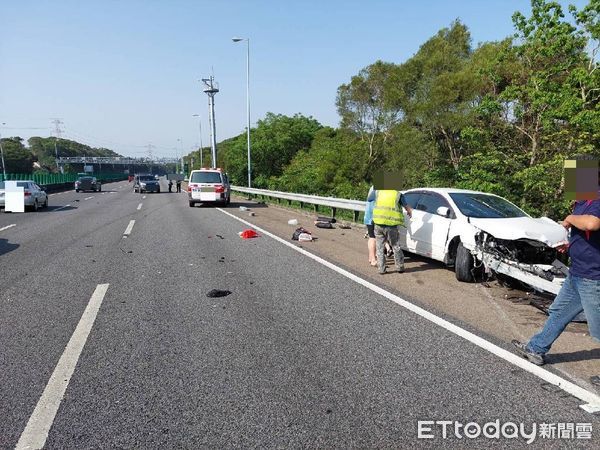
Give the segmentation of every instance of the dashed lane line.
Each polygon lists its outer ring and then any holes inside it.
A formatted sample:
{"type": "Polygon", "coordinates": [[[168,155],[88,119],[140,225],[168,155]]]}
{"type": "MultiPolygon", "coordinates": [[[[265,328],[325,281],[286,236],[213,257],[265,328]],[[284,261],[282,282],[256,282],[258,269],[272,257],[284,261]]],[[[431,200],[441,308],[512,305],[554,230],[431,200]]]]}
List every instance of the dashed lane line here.
{"type": "Polygon", "coordinates": [[[47,437],[76,366],[79,358],[92,328],[101,305],[108,288],[110,284],[98,284],[74,332],[66,346],[23,432],[20,437],[15,449],[40,449],[44,447],[47,437]]]}
{"type": "Polygon", "coordinates": [[[325,266],[374,292],[379,294],[402,307],[437,325],[506,361],[511,364],[518,367],[559,388],[584,402],[580,407],[588,413],[595,413],[600,412],[600,396],[579,386],[500,347],[438,316],[376,285],[345,270],[326,260],[292,244],[277,236],[220,208],[216,208],[221,212],[247,225],[325,266]]]}
{"type": "Polygon", "coordinates": [[[0,231],[3,231],[11,228],[16,226],[16,224],[11,224],[6,226],[5,226],[1,228],[0,227],[0,231]]]}
{"type": "Polygon", "coordinates": [[[143,204],[141,203],[139,203],[138,207],[137,205],[137,210],[141,210],[143,204]]]}
{"type": "Polygon", "coordinates": [[[123,232],[123,237],[126,237],[130,235],[132,230],[135,223],[135,220],[130,220],[130,221],[124,233],[123,232]]]}
{"type": "Polygon", "coordinates": [[[84,198],[84,201],[87,200],[93,199],[94,197],[95,196],[92,196],[84,198]]]}
{"type": "Polygon", "coordinates": [[[59,211],[71,206],[72,205],[69,204],[65,205],[56,209],[53,210],[53,212],[59,211]]]}

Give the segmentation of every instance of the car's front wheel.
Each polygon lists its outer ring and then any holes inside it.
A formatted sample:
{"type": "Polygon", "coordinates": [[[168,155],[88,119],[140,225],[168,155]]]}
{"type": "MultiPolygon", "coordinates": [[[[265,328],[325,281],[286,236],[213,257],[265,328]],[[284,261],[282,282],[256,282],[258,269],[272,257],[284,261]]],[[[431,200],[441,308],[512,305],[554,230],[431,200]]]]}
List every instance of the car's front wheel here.
{"type": "Polygon", "coordinates": [[[474,258],[470,251],[464,247],[462,243],[459,243],[457,249],[455,261],[455,273],[457,281],[468,282],[473,282],[474,280],[473,269],[474,271],[474,258]]]}

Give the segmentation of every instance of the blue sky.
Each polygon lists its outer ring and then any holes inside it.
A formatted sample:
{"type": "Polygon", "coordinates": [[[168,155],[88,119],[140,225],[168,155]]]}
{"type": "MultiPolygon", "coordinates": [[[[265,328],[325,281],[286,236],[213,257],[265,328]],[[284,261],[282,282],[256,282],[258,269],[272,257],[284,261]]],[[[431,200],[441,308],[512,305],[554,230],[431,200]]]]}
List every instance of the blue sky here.
{"type": "MultiPolygon", "coordinates": [[[[420,1],[382,0],[302,0],[219,0],[211,1],[105,0],[65,1],[1,0],[0,5],[0,119],[2,136],[49,136],[53,131],[51,118],[62,118],[63,136],[94,146],[108,147],[124,155],[143,156],[146,144],[153,144],[156,155],[173,156],[182,151],[186,153],[200,141],[198,121],[192,114],[201,114],[204,147],[209,145],[208,100],[199,80],[213,73],[221,89],[216,98],[217,141],[244,133],[246,121],[246,42],[232,43],[231,37],[250,37],[250,94],[252,126],[268,112],[290,115],[298,113],[313,117],[325,125],[337,126],[339,121],[335,106],[336,89],[362,68],[378,60],[401,63],[414,54],[427,39],[458,17],[470,29],[474,46],[481,42],[501,39],[513,33],[511,15],[518,10],[529,16],[530,4],[528,0],[424,0],[420,1]]],[[[572,3],[581,8],[587,1],[560,1],[565,6],[572,3]]]]}

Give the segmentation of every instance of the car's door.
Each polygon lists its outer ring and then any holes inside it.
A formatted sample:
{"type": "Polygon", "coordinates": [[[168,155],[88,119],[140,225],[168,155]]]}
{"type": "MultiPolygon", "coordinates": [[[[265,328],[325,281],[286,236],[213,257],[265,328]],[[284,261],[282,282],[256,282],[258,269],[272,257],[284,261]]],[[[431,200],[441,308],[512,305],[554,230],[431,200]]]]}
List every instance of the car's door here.
{"type": "MultiPolygon", "coordinates": [[[[405,216],[405,226],[400,228],[400,241],[401,247],[411,252],[416,253],[417,242],[414,239],[412,235],[412,220],[409,221],[407,216],[405,216]]],[[[403,194],[404,200],[413,210],[413,215],[419,199],[422,193],[420,192],[408,192],[403,194]]]]}
{"type": "Polygon", "coordinates": [[[443,261],[448,233],[453,216],[453,212],[450,205],[444,197],[438,193],[430,191],[426,191],[421,195],[416,206],[416,213],[412,212],[414,220],[411,220],[413,238],[416,242],[417,253],[419,253],[437,260],[443,261]],[[447,215],[441,215],[437,210],[441,207],[445,208],[447,215]]]}
{"type": "Polygon", "coordinates": [[[35,194],[39,204],[44,204],[46,200],[46,195],[39,185],[32,183],[35,194]]]}

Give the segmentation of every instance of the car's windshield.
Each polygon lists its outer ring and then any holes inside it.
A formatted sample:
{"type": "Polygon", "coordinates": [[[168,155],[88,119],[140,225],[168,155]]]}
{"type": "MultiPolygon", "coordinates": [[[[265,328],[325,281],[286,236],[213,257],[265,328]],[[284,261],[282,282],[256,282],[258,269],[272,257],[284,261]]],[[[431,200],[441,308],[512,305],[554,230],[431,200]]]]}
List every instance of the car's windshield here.
{"type": "Polygon", "coordinates": [[[93,177],[81,177],[80,176],[79,181],[92,181],[93,179],[93,177]]]}
{"type": "Polygon", "coordinates": [[[207,172],[193,172],[190,182],[195,183],[220,183],[222,182],[221,178],[221,174],[218,172],[211,172],[205,171],[207,172]]]}
{"type": "Polygon", "coordinates": [[[139,181],[155,181],[155,180],[154,176],[150,175],[145,175],[143,176],[139,176],[139,181]]]}
{"type": "Polygon", "coordinates": [[[504,218],[527,217],[528,215],[523,211],[503,198],[487,194],[469,193],[449,193],[450,196],[463,215],[475,218],[504,218]]]}

